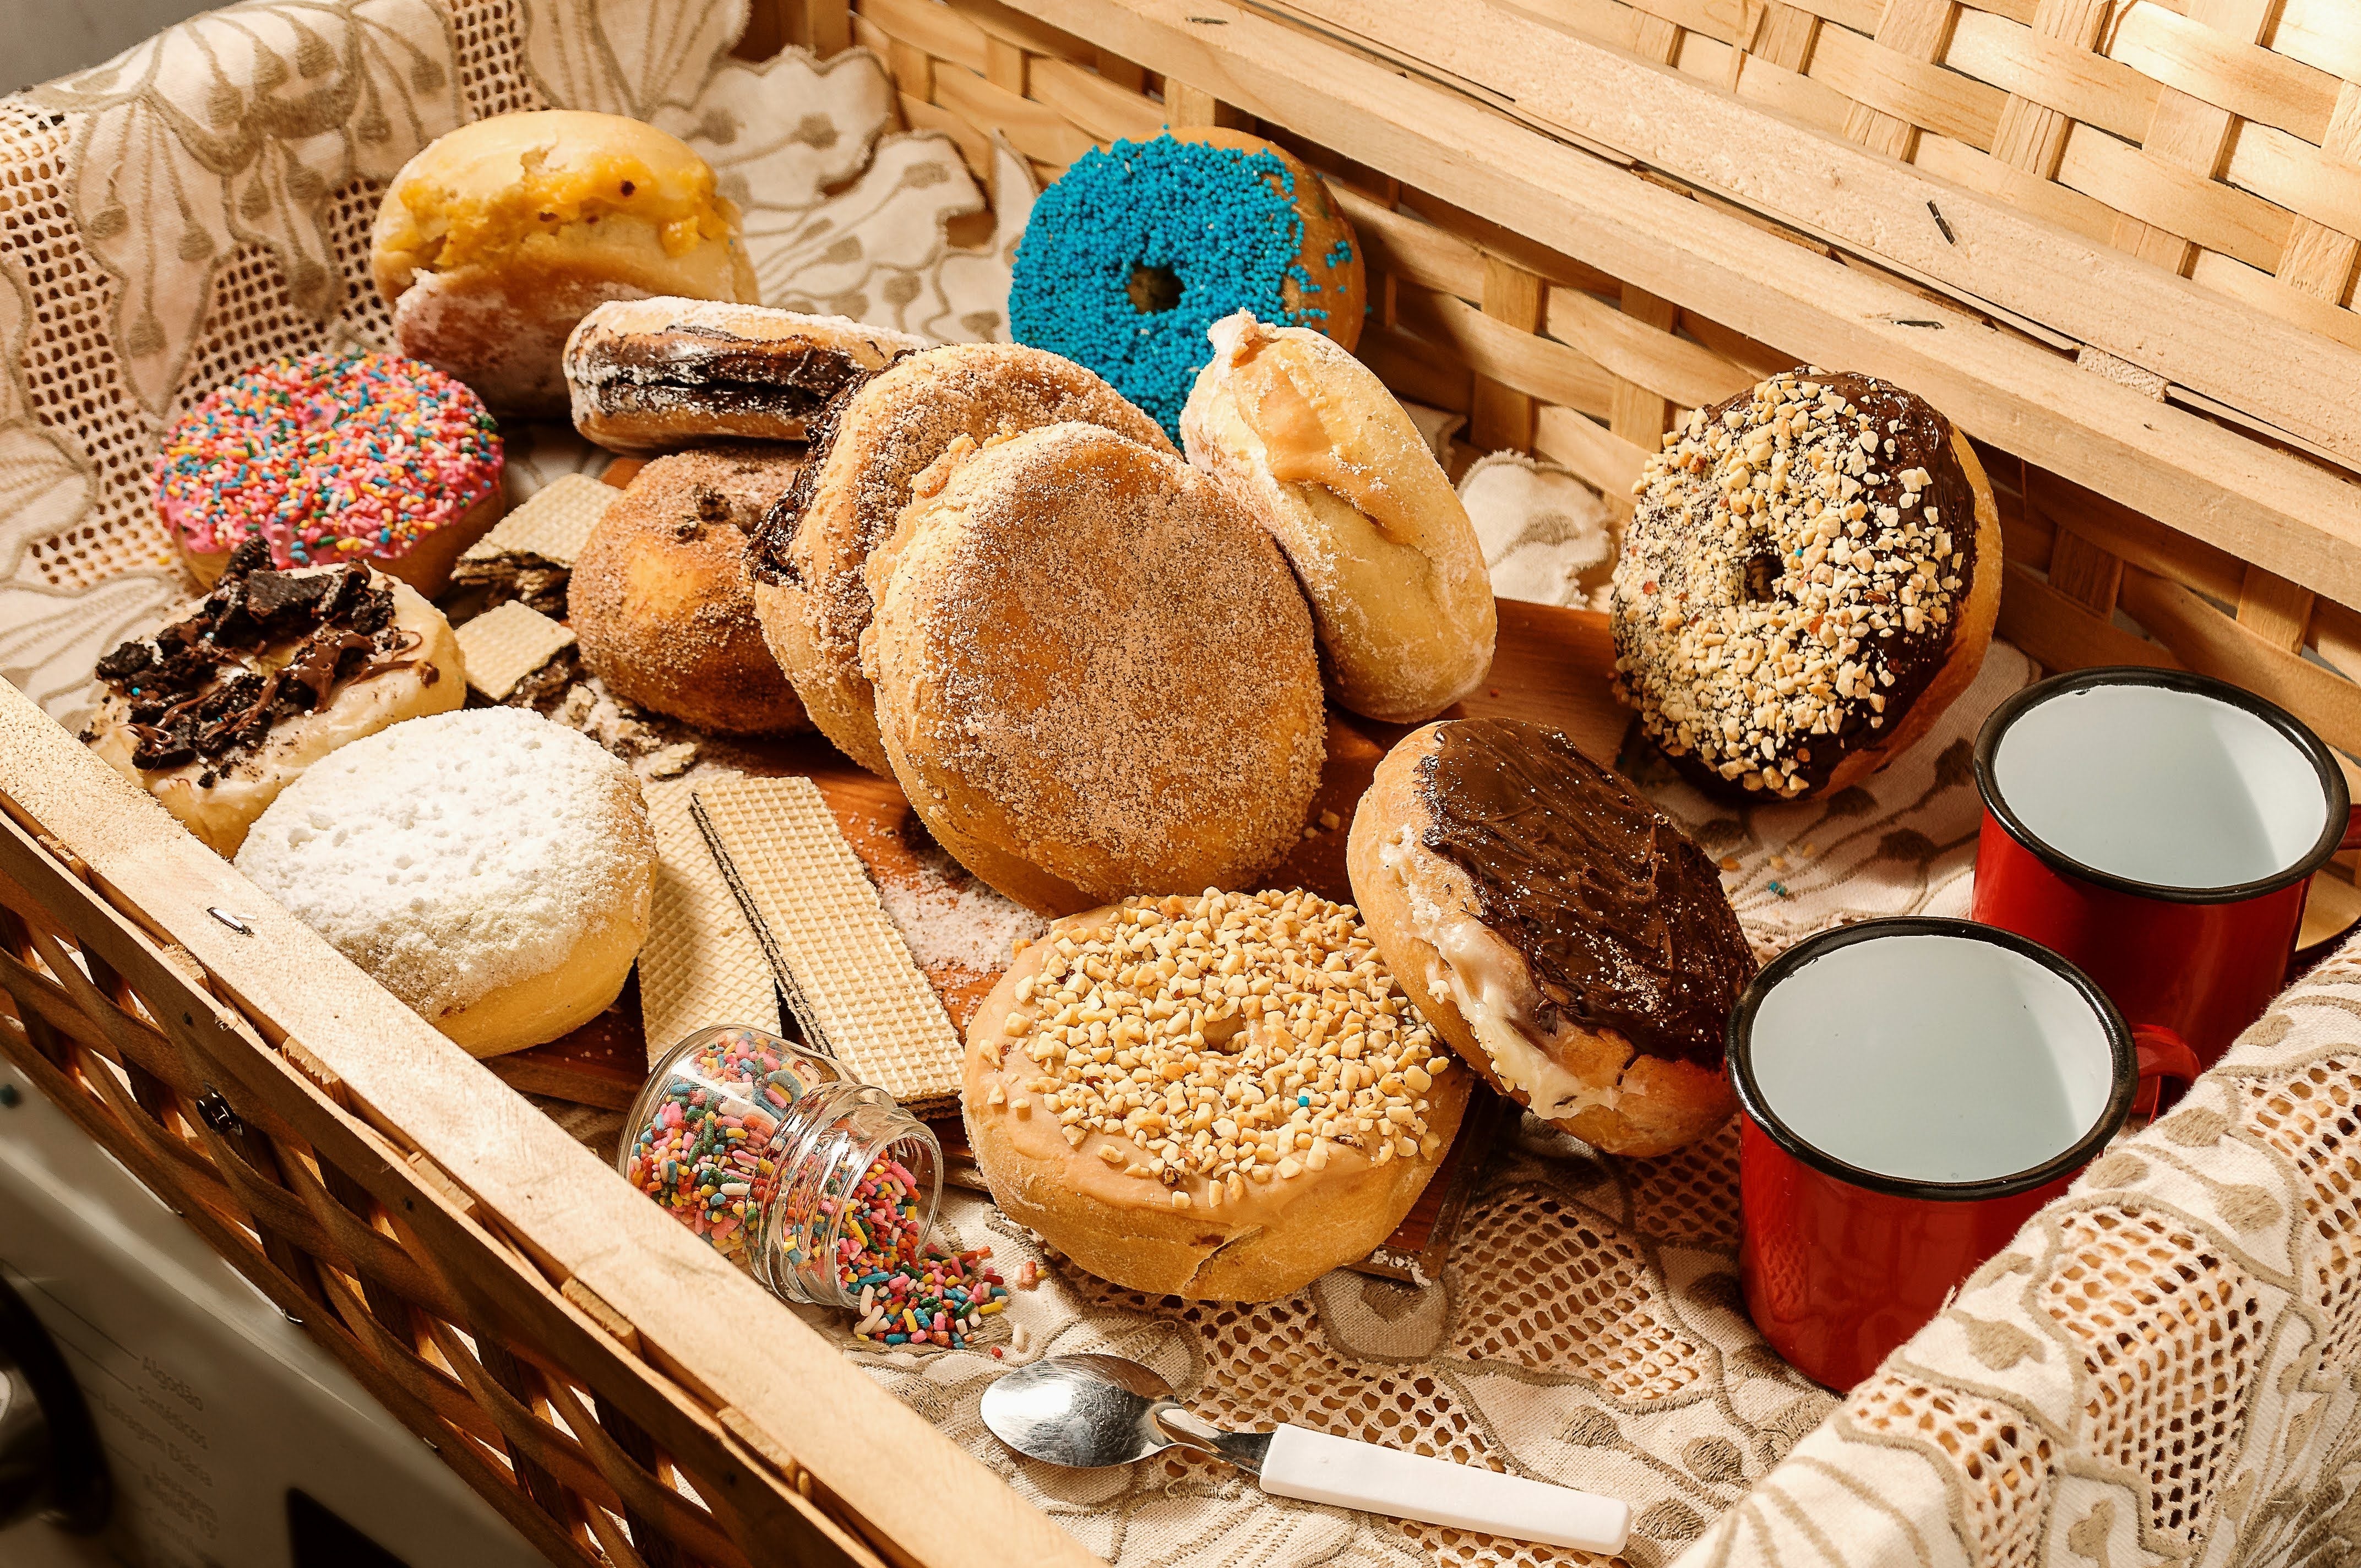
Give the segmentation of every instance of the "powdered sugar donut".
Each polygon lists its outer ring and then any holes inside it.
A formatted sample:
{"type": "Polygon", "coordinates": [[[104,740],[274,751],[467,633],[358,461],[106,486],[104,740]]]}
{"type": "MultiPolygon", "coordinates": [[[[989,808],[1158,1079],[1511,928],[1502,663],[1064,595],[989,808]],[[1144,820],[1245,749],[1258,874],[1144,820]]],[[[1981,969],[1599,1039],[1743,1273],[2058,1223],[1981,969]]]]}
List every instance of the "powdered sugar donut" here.
{"type": "Polygon", "coordinates": [[[503,448],[491,417],[472,390],[430,366],[386,353],[313,354],[258,366],[210,393],[173,426],[159,456],[155,475],[159,512],[199,582],[210,587],[237,544],[258,537],[277,569],[362,561],[433,597],[446,585],[452,565],[502,513],[503,448]]]}
{"type": "Polygon", "coordinates": [[[648,929],[655,846],[638,782],[623,765],[584,736],[522,709],[492,707],[411,720],[341,748],[284,791],[254,826],[236,861],[239,870],[445,1035],[476,1056],[491,1056],[553,1040],[603,1011],[619,993],[648,929]]]}

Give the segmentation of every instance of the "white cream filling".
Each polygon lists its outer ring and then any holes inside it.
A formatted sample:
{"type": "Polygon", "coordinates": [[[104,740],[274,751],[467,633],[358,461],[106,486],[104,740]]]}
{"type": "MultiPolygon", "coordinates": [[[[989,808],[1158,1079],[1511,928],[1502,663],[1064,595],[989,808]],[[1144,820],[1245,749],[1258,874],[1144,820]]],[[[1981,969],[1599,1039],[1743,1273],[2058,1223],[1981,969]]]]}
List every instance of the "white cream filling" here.
{"type": "Polygon", "coordinates": [[[1379,847],[1380,864],[1401,883],[1410,905],[1412,932],[1439,956],[1429,962],[1426,981],[1431,991],[1446,993],[1467,1023],[1502,1084],[1525,1095],[1532,1109],[1548,1118],[1565,1117],[1593,1107],[1613,1110],[1620,1101],[1620,1086],[1591,1086],[1559,1064],[1533,1037],[1532,1021],[1516,1003],[1517,988],[1504,961],[1508,949],[1468,913],[1443,910],[1407,873],[1405,863],[1417,840],[1415,827],[1406,824],[1379,847]]]}

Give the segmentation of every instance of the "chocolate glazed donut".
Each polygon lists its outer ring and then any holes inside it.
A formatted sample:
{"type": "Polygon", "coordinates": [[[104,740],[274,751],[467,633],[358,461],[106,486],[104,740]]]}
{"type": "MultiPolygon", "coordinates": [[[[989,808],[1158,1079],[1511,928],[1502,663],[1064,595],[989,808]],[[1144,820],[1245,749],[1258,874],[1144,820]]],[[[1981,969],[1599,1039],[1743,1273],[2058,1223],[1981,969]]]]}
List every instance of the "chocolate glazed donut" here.
{"type": "Polygon", "coordinates": [[[1721,1063],[1727,1014],[1756,966],[1710,859],[1625,781],[1546,726],[1510,719],[1466,719],[1424,727],[1387,756],[1355,817],[1346,859],[1356,899],[1378,948],[1423,1015],[1489,1082],[1555,1125],[1610,1153],[1655,1156],[1718,1129],[1735,1107],[1721,1063]]]}
{"type": "Polygon", "coordinates": [[[1998,513],[1974,451],[1940,414],[1911,393],[1864,375],[1808,369],[1784,373],[1712,408],[1697,411],[1648,463],[1614,581],[1615,689],[1684,775],[1717,796],[1789,799],[1848,786],[1870,775],[1927,732],[1973,678],[1993,630],[2003,574],[1998,513]]]}

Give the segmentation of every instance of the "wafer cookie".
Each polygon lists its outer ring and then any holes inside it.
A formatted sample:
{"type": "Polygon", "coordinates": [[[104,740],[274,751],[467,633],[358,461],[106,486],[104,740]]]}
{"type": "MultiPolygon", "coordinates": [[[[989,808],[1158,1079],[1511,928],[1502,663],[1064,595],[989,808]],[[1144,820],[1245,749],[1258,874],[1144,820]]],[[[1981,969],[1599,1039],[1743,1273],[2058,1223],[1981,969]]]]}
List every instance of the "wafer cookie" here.
{"type": "Polygon", "coordinates": [[[461,561],[480,563],[506,557],[535,560],[569,569],[578,557],[594,527],[623,492],[578,472],[558,477],[509,513],[462,554],[461,561]]]}
{"type": "Polygon", "coordinates": [[[771,956],[784,996],[809,1042],[832,1053],[849,1072],[918,1111],[956,1104],[963,1050],[958,1035],[812,780],[797,778],[700,781],[694,791],[698,820],[771,956]]]}
{"type": "Polygon", "coordinates": [[[658,850],[649,935],[639,957],[641,1003],[649,1064],[696,1029],[716,1025],[747,1025],[776,1034],[780,1025],[776,988],[769,960],[693,816],[690,780],[649,784],[643,787],[658,850]]]}
{"type": "Polygon", "coordinates": [[[494,702],[504,701],[522,680],[577,641],[572,630],[521,601],[511,601],[467,621],[456,630],[469,686],[494,702]]]}

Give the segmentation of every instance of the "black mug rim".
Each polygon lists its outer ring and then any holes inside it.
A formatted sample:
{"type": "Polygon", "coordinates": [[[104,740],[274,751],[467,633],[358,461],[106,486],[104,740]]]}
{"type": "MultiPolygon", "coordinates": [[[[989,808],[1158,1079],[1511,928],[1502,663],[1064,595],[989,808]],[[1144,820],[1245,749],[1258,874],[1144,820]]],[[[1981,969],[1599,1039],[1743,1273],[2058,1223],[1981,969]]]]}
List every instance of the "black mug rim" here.
{"type": "Polygon", "coordinates": [[[1981,1201],[2023,1194],[2070,1175],[2097,1156],[2126,1121],[2140,1080],[2131,1029],[2115,1005],[2086,973],[2052,949],[2000,927],[1949,916],[1883,916],[1824,931],[1795,944],[1754,976],[1730,1014],[1726,1041],[1729,1066],[1741,1108],[1782,1151],[1840,1182],[1889,1196],[1947,1202],[1981,1201]],[[1802,967],[1839,948],[1862,942],[1905,936],[1940,936],[1985,942],[2033,960],[2067,981],[2093,1008],[2108,1038],[2114,1071],[2110,1095],[2097,1120],[2075,1143],[2048,1160],[2013,1173],[1960,1183],[1896,1177],[1851,1165],[1804,1138],[1771,1109],[1752,1071],[1752,1029],[1756,1013],[1772,990],[1802,967]]]}
{"type": "Polygon", "coordinates": [[[1973,772],[1983,807],[2008,836],[2058,874],[2125,894],[2178,904],[2208,905],[2237,903],[2276,893],[2310,877],[2336,853],[2347,828],[2351,801],[2344,774],[2325,743],[2302,721],[2271,702],[2232,684],[2190,672],[2125,664],[2071,671],[2026,686],[2000,704],[1982,725],[1973,750],[1973,772]],[[2147,686],[2201,696],[2235,707],[2271,725],[2313,764],[2328,808],[2320,839],[2298,861],[2268,876],[2244,883],[2201,888],[2147,883],[2086,865],[2048,844],[2016,816],[1996,783],[1996,756],[2009,729],[2024,715],[2054,697],[2104,686],[2147,686]]]}

